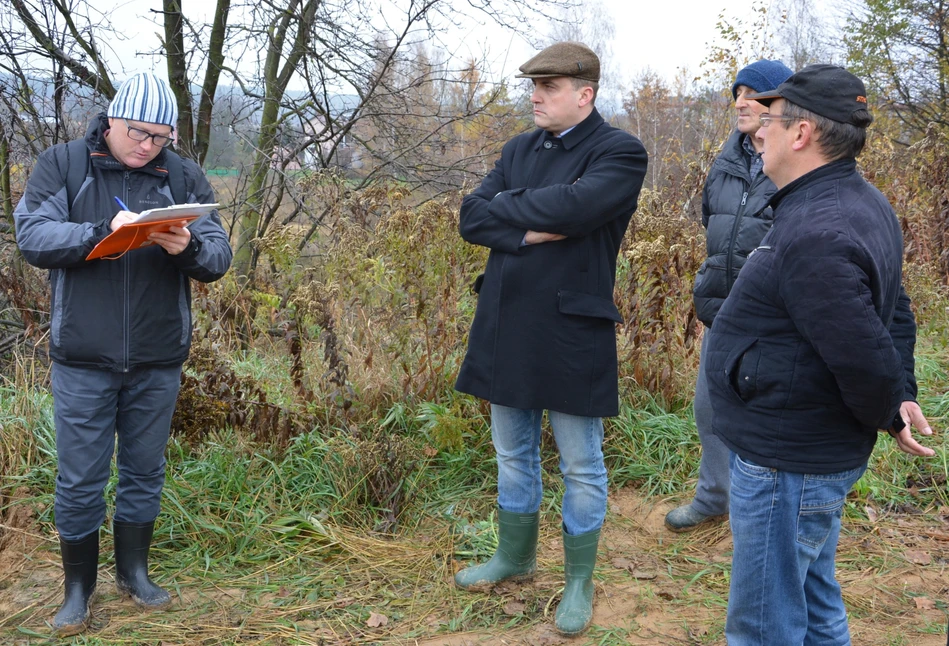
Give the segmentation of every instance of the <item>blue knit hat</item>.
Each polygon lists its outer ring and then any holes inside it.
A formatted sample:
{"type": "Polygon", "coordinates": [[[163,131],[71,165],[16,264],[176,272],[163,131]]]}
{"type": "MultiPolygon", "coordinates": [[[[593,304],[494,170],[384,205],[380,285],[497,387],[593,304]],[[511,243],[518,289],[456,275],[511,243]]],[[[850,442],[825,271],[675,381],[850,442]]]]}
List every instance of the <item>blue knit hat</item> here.
{"type": "Polygon", "coordinates": [[[107,116],[113,118],[122,118],[143,122],[167,125],[176,130],[178,114],[176,99],[168,83],[150,72],[142,72],[131,77],[121,86],[108,108],[107,116]]]}
{"type": "Polygon", "coordinates": [[[737,99],[737,90],[740,85],[744,85],[759,93],[773,90],[793,74],[792,70],[779,61],[763,59],[748,65],[739,71],[731,89],[733,97],[737,99]]]}

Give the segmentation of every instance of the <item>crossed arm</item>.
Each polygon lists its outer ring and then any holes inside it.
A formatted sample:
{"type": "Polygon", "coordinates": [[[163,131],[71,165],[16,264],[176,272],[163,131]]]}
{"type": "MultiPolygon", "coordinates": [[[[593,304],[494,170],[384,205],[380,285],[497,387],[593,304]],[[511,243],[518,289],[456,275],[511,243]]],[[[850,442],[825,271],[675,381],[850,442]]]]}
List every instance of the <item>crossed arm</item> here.
{"type": "Polygon", "coordinates": [[[631,139],[619,142],[584,168],[582,175],[571,182],[555,183],[548,186],[532,188],[522,187],[510,188],[505,170],[505,154],[501,157],[478,189],[464,198],[461,210],[460,233],[467,242],[510,253],[517,253],[522,244],[536,244],[586,235],[615,218],[634,210],[646,169],[646,153],[638,141],[631,139]]]}

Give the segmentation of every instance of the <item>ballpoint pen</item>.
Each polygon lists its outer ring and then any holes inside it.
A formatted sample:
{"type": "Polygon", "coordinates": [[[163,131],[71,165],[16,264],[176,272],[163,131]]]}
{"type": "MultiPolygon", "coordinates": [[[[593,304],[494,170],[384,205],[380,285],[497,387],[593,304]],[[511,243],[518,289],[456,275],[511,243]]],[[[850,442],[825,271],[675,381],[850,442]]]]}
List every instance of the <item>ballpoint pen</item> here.
{"type": "Polygon", "coordinates": [[[128,211],[130,210],[118,196],[114,196],[114,198],[117,203],[122,210],[128,211]]]}

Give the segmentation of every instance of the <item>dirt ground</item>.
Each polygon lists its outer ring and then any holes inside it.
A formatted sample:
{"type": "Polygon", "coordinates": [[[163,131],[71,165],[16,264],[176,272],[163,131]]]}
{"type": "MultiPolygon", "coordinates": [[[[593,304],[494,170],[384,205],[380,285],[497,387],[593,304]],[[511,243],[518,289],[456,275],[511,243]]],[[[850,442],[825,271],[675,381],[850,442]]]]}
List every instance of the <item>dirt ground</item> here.
{"type": "MultiPolygon", "coordinates": [[[[685,535],[674,535],[663,527],[664,515],[675,505],[670,501],[643,500],[636,490],[624,489],[611,496],[610,511],[599,553],[599,565],[593,626],[589,634],[574,639],[562,637],[553,630],[552,619],[555,603],[551,604],[548,620],[523,631],[471,633],[400,642],[420,646],[441,646],[601,644],[660,645],[725,644],[723,633],[728,583],[724,575],[731,563],[731,539],[726,524],[685,535]]],[[[910,516],[878,517],[873,526],[847,525],[838,550],[838,575],[850,613],[850,626],[853,645],[949,646],[946,635],[946,604],[949,599],[949,509],[942,509],[938,527],[929,519],[910,516]]],[[[541,565],[560,559],[561,544],[555,540],[544,548],[541,565]]],[[[505,594],[517,595],[508,590],[498,590],[505,594]]]]}
{"type": "MultiPolygon", "coordinates": [[[[414,621],[416,635],[421,624],[429,636],[408,638],[393,631],[371,643],[422,646],[526,645],[549,646],[564,644],[631,645],[724,645],[723,632],[732,544],[726,523],[685,535],[674,535],[663,528],[663,518],[675,501],[642,498],[636,490],[624,489],[610,496],[610,512],[600,545],[594,624],[588,633],[574,640],[557,635],[552,628],[552,616],[559,598],[561,545],[554,527],[543,527],[538,576],[533,583],[498,586],[492,593],[504,597],[504,615],[523,616],[525,607],[542,608],[525,627],[504,628],[506,616],[499,617],[491,631],[447,634],[448,612],[414,621]]],[[[869,511],[863,523],[847,520],[838,553],[838,573],[850,614],[851,631],[854,645],[945,646],[949,579],[949,509],[943,507],[936,516],[869,511]]],[[[61,596],[62,574],[54,544],[34,531],[30,511],[13,506],[0,523],[0,644],[41,644],[61,596]]],[[[92,635],[103,621],[119,623],[147,621],[129,603],[110,599],[106,620],[97,608],[92,635]]],[[[276,635],[258,635],[257,643],[324,643],[315,639],[276,635]]],[[[206,636],[199,641],[147,640],[159,644],[209,643],[206,636]]],[[[108,643],[109,630],[103,630],[97,643],[108,643]]]]}

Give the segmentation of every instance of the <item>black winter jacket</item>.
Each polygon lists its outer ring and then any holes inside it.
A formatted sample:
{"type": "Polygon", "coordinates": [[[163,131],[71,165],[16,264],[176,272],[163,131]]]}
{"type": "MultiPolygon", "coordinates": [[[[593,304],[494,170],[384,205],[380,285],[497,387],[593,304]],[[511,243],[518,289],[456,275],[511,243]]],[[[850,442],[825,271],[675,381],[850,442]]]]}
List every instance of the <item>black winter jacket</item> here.
{"type": "MultiPolygon", "coordinates": [[[[18,246],[29,264],[50,270],[51,300],[50,356],[55,362],[119,372],[138,367],[182,364],[189,354],[192,324],[190,278],[209,283],[225,275],[231,260],[231,248],[216,211],[188,225],[195,243],[179,255],[170,255],[157,245],[130,251],[117,260],[84,260],[93,247],[110,232],[109,224],[119,209],[114,198],[119,196],[133,213],[173,204],[164,162],[165,150],[143,168],[127,169],[108,152],[103,135],[109,124],[102,114],[92,122],[85,138],[90,153],[91,173],[75,197],[72,209],[68,208],[65,183],[68,166],[65,145],[52,146],[39,156],[14,214],[18,246]]],[[[193,161],[182,159],[188,203],[214,203],[214,193],[200,169],[193,161]]]]}
{"type": "Polygon", "coordinates": [[[753,183],[750,178],[748,155],[741,144],[744,134],[736,130],[727,141],[712,166],[704,187],[702,206],[703,224],[706,228],[706,244],[708,257],[702,264],[696,276],[693,291],[694,306],[698,317],[706,326],[711,326],[715,316],[727,296],[750,252],[756,248],[771,226],[774,213],[768,202],[776,190],[774,183],[762,173],[758,173],[753,183]]]}
{"type": "Polygon", "coordinates": [[[767,467],[802,473],[833,473],[857,467],[868,460],[880,429],[893,426],[902,401],[915,398],[912,359],[915,325],[908,301],[901,287],[902,241],[900,225],[885,197],[857,173],[854,159],[832,162],[792,182],[773,197],[774,226],[748,260],[709,332],[706,365],[717,435],[741,457],[767,467]]]}
{"type": "Polygon", "coordinates": [[[540,129],[515,137],[504,146],[501,157],[478,189],[463,199],[460,217],[460,232],[465,241],[491,248],[485,273],[478,281],[479,299],[468,342],[468,349],[455,388],[497,404],[522,409],[548,409],[574,415],[599,417],[618,415],[618,396],[615,324],[622,321],[613,299],[616,260],[622,239],[636,206],[648,162],[645,149],[636,137],[608,125],[596,111],[559,140],[540,129]],[[527,230],[567,235],[565,240],[520,246],[527,230]]]}

